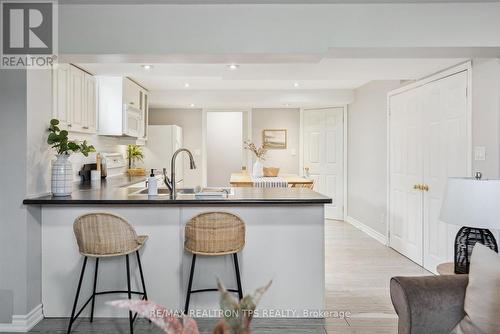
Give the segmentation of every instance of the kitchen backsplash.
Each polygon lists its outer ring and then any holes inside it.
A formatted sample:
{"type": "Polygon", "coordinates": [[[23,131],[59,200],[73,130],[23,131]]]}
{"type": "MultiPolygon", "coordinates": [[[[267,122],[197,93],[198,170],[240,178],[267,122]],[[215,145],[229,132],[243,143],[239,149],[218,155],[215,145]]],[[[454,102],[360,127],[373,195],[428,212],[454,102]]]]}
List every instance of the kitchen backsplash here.
{"type": "Polygon", "coordinates": [[[96,148],[96,152],[90,153],[88,157],[86,157],[81,154],[72,154],[70,158],[73,168],[75,180],[79,180],[78,172],[79,172],[83,164],[91,163],[95,163],[97,153],[113,153],[115,152],[125,154],[126,150],[126,145],[135,143],[135,140],[125,137],[111,137],[86,134],[70,133],[69,137],[72,139],[81,141],[85,140],[96,148]]]}

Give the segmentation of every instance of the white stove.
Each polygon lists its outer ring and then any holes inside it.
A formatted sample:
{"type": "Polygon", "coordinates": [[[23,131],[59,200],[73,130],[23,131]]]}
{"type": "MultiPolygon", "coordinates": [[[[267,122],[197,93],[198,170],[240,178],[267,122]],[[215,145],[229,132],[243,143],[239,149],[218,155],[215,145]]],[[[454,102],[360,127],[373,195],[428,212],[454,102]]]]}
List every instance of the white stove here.
{"type": "Polygon", "coordinates": [[[103,167],[105,171],[107,177],[119,175],[126,173],[127,169],[127,163],[125,158],[124,158],[123,154],[119,153],[102,153],[103,161],[103,167]]]}

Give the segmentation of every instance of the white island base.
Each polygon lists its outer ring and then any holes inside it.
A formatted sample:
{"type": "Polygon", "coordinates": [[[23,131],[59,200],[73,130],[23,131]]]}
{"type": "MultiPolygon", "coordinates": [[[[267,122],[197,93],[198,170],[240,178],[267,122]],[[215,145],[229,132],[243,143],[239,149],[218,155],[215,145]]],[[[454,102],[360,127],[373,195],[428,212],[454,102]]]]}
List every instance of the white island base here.
{"type": "MultiPolygon", "coordinates": [[[[45,317],[70,317],[83,259],[79,252],[73,232],[73,222],[77,216],[90,212],[110,212],[124,217],[134,226],[138,233],[148,235],[149,239],[141,252],[141,257],[149,299],[177,311],[183,311],[192,255],[183,250],[184,227],[187,221],[198,213],[210,211],[227,211],[238,215],[246,222],[246,244],[239,257],[244,295],[272,281],[272,285],[259,304],[257,317],[281,316],[289,318],[314,317],[314,313],[325,308],[324,206],[320,204],[290,204],[268,205],[264,204],[234,205],[206,205],[97,205],[91,206],[69,205],[42,205],[42,302],[45,317]]],[[[232,256],[212,257],[198,256],[193,289],[214,288],[218,276],[229,289],[237,287],[232,256]]],[[[124,257],[100,260],[97,291],[110,290],[126,290],[126,270],[124,257]]],[[[195,316],[210,317],[218,308],[219,296],[217,292],[191,294],[190,310],[196,310],[195,316]]],[[[96,298],[95,317],[128,317],[128,312],[105,305],[105,301],[128,298],[124,295],[103,295],[96,298]]],[[[89,259],[80,297],[82,303],[91,295],[94,271],[94,259],[89,259]]],[[[131,255],[132,289],[140,291],[140,280],[135,255],[131,255]]],[[[90,306],[81,315],[88,316],[90,306]]]]}

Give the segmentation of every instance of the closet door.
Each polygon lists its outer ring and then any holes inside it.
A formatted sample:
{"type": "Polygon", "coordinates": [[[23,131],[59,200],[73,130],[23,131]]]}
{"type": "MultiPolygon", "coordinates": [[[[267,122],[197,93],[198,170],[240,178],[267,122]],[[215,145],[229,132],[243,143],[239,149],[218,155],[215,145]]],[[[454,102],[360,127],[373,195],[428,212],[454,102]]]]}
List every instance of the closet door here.
{"type": "Polygon", "coordinates": [[[303,117],[303,160],[304,168],[309,168],[310,176],[315,180],[314,190],[320,193],[332,198],[332,204],[325,205],[325,217],[328,219],[343,219],[343,189],[343,116],[344,108],[340,107],[328,108],[304,110],[303,117]]]}
{"type": "Polygon", "coordinates": [[[390,228],[389,243],[392,248],[421,265],[423,257],[422,224],[422,213],[423,195],[422,191],[416,188],[423,178],[422,133],[422,110],[420,97],[420,88],[390,96],[390,176],[390,203],[389,220],[390,228]]]}
{"type": "Polygon", "coordinates": [[[461,176],[467,176],[469,172],[469,161],[468,157],[469,147],[467,131],[467,91],[468,73],[465,71],[430,83],[422,87],[421,98],[423,105],[423,147],[424,163],[423,182],[425,186],[424,191],[423,219],[424,247],[424,267],[432,272],[436,272],[436,266],[441,263],[452,261],[454,252],[454,240],[458,227],[441,222],[439,216],[443,197],[448,177],[461,176]]]}

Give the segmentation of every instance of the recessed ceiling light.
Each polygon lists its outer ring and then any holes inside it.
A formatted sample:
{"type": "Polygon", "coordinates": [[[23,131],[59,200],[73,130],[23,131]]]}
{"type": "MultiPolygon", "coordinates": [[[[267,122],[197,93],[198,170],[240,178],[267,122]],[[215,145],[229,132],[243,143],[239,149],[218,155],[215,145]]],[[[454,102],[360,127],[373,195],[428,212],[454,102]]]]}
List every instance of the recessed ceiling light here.
{"type": "Polygon", "coordinates": [[[228,65],[227,65],[230,70],[235,70],[239,68],[239,65],[237,64],[230,64],[228,65]]]}
{"type": "Polygon", "coordinates": [[[192,103],[191,102],[190,107],[195,107],[195,105],[196,104],[192,103]]]}
{"type": "Polygon", "coordinates": [[[153,68],[153,66],[148,64],[143,64],[145,65],[141,65],[144,70],[149,70],[153,68]]]}
{"type": "Polygon", "coordinates": [[[290,105],[291,104],[287,103],[286,102],[285,107],[290,107],[290,105]]]}
{"type": "Polygon", "coordinates": [[[299,83],[298,82],[294,82],[293,86],[297,88],[298,86],[299,88],[299,83]]]}
{"type": "Polygon", "coordinates": [[[184,83],[184,87],[186,88],[190,87],[190,84],[188,83],[184,83]]]}

